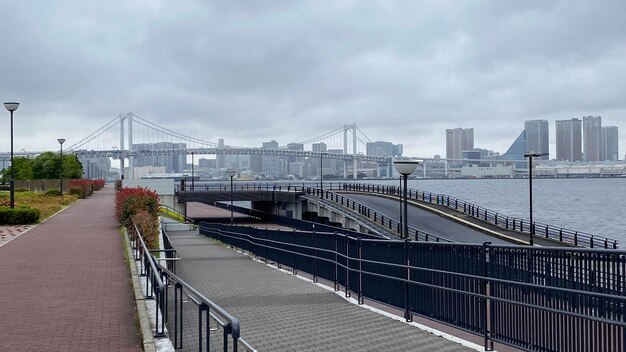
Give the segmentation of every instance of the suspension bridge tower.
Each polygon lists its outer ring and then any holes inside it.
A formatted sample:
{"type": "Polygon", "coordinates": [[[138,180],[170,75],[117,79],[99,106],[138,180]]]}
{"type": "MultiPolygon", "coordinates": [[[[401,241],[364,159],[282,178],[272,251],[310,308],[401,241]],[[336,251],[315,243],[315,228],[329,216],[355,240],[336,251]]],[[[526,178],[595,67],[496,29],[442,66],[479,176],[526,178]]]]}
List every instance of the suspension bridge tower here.
{"type": "MultiPolygon", "coordinates": [[[[357,128],[356,123],[349,125],[343,125],[343,140],[344,144],[343,149],[344,154],[348,154],[348,131],[352,131],[352,139],[353,169],[353,179],[356,180],[357,178],[357,128]]],[[[347,179],[347,161],[344,170],[344,179],[347,179]]]]}

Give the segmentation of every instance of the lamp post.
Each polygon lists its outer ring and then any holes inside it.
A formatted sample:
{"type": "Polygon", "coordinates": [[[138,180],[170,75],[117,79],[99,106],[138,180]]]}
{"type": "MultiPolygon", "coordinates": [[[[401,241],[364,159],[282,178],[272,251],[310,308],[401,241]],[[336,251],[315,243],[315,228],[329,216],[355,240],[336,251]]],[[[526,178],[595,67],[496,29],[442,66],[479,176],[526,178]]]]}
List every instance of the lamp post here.
{"type": "Polygon", "coordinates": [[[61,138],[57,139],[57,140],[60,145],[60,156],[61,160],[60,175],[60,191],[62,195],[63,193],[63,151],[62,146],[65,141],[65,139],[61,138]]]}
{"type": "Polygon", "coordinates": [[[320,152],[320,197],[323,198],[323,156],[327,153],[321,152],[320,152]]]}
{"type": "Polygon", "coordinates": [[[6,109],[10,112],[10,142],[11,146],[10,153],[11,164],[10,185],[10,208],[14,208],[15,199],[14,196],[14,168],[13,135],[13,112],[19,107],[19,103],[15,102],[5,102],[4,105],[6,109]]]}
{"type": "Polygon", "coordinates": [[[530,215],[529,222],[529,245],[533,246],[533,240],[535,228],[533,221],[533,213],[532,182],[532,157],[538,157],[550,155],[547,153],[540,153],[530,152],[523,155],[527,157],[529,161],[528,169],[529,187],[529,217],[530,215]]]}
{"type": "Polygon", "coordinates": [[[194,188],[194,153],[192,150],[191,155],[192,159],[191,170],[191,189],[193,192],[194,188]]]}
{"type": "Polygon", "coordinates": [[[401,215],[404,221],[404,226],[401,237],[408,238],[408,228],[407,205],[407,181],[410,174],[414,172],[419,162],[414,160],[394,160],[394,166],[397,172],[403,176],[404,185],[403,190],[403,217],[401,213],[401,215]]]}
{"type": "Polygon", "coordinates": [[[227,170],[227,174],[230,178],[230,207],[231,213],[230,220],[230,224],[233,225],[233,178],[236,174],[236,170],[231,168],[227,170]]]}

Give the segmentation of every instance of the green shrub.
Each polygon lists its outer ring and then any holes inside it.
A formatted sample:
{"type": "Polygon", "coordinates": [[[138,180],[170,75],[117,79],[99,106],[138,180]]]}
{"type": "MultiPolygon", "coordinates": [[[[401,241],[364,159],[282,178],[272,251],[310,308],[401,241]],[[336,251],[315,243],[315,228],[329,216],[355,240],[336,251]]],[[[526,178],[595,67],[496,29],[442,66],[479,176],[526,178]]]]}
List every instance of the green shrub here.
{"type": "Polygon", "coordinates": [[[13,209],[5,207],[0,207],[0,225],[7,225],[30,224],[35,223],[39,220],[40,214],[40,210],[33,208],[15,208],[13,209]]]}
{"type": "Polygon", "coordinates": [[[58,189],[51,189],[45,192],[46,197],[47,196],[61,196],[62,194],[60,190],[58,189]]]}
{"type": "Polygon", "coordinates": [[[15,188],[14,191],[15,192],[25,192],[29,191],[29,189],[24,187],[17,187],[19,188],[15,188]]]}
{"type": "Polygon", "coordinates": [[[72,187],[70,187],[69,192],[70,195],[76,195],[80,198],[83,199],[85,198],[85,194],[82,187],[74,186],[72,187]]]}

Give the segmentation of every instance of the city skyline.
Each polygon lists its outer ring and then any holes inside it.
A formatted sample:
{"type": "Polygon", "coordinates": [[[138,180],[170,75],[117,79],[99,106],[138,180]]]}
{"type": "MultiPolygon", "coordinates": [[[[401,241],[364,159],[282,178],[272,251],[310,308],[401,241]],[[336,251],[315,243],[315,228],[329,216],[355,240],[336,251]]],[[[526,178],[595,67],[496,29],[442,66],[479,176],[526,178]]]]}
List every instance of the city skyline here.
{"type": "MultiPolygon", "coordinates": [[[[626,86],[624,65],[626,25],[620,16],[626,11],[626,2],[564,1],[534,2],[468,1],[370,1],[323,3],[313,1],[291,2],[245,2],[211,3],[190,0],[181,6],[158,0],[141,2],[54,1],[50,2],[5,2],[2,9],[11,14],[0,23],[2,32],[0,65],[3,81],[0,91],[2,101],[19,101],[14,128],[16,150],[58,150],[57,138],[65,138],[68,146],[90,134],[122,112],[131,111],[171,130],[210,141],[226,138],[231,145],[252,146],[271,140],[301,142],[344,125],[355,123],[373,139],[403,144],[404,156],[446,155],[445,144],[441,142],[442,131],[464,125],[474,128],[477,147],[504,152],[525,120],[562,120],[577,116],[601,116],[618,128],[621,160],[626,152],[626,102],[622,99],[626,86]]],[[[0,119],[0,151],[9,151],[7,111],[0,119]]]]}

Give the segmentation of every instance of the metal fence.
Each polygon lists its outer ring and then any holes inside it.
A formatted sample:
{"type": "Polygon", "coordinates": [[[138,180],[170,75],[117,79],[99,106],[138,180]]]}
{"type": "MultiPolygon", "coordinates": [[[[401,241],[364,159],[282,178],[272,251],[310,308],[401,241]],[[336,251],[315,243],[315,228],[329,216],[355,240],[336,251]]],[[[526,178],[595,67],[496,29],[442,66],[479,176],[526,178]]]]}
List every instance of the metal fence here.
{"type": "Polygon", "coordinates": [[[128,231],[133,252],[134,259],[140,262],[140,275],[146,279],[144,296],[149,299],[155,299],[156,303],[155,316],[156,325],[154,337],[168,337],[165,324],[170,322],[171,314],[174,319],[172,323],[173,329],[169,336],[174,335],[173,344],[176,349],[183,349],[184,311],[183,302],[194,302],[197,306],[197,334],[193,340],[197,340],[198,350],[205,351],[216,350],[220,348],[218,344],[212,343],[211,333],[218,330],[217,326],[222,331],[221,342],[221,350],[226,351],[240,351],[257,352],[254,348],[240,336],[240,327],[239,320],[196,290],[185,282],[175,274],[176,252],[172,245],[166,232],[161,225],[161,233],[164,244],[164,250],[149,250],[146,245],[139,229],[134,222],[128,231]],[[153,255],[157,253],[164,253],[163,259],[158,259],[153,255]],[[165,260],[165,265],[160,265],[159,260],[165,260]],[[173,289],[174,297],[170,296],[173,289]]]}
{"type": "MultiPolygon", "coordinates": [[[[510,217],[465,201],[443,194],[438,194],[412,189],[407,189],[408,198],[415,200],[447,207],[468,215],[474,218],[497,226],[504,229],[516,231],[523,233],[530,233],[530,225],[529,220],[515,217],[510,217]]],[[[534,236],[541,237],[576,246],[592,248],[596,247],[617,249],[617,240],[605,237],[538,222],[532,222],[534,236]]],[[[344,190],[400,196],[401,188],[394,186],[359,183],[343,183],[337,186],[344,190]]]]}
{"type": "Polygon", "coordinates": [[[265,230],[217,224],[201,223],[201,233],[276,264],[312,274],[314,281],[323,278],[332,282],[336,291],[343,287],[346,296],[355,294],[360,304],[366,298],[403,310],[407,321],[418,315],[482,336],[486,350],[491,350],[495,341],[529,351],[624,351],[626,347],[625,310],[626,304],[624,275],[626,271],[626,251],[571,248],[482,245],[366,239],[338,234],[317,232],[265,230]]]}

